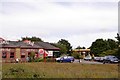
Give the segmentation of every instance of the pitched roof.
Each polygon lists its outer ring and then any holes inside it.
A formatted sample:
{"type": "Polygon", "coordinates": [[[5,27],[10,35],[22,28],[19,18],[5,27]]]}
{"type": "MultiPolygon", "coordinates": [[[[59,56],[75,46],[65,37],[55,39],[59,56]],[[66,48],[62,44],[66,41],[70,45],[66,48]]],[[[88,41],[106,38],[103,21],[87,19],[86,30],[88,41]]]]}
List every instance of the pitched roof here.
{"type": "Polygon", "coordinates": [[[17,47],[17,45],[15,45],[13,41],[7,41],[7,43],[3,43],[2,46],[3,47],[7,48],[6,47],[8,48],[11,47],[17,47]]]}
{"type": "Polygon", "coordinates": [[[58,50],[60,49],[56,47],[47,42],[36,42],[32,45],[33,44],[26,43],[22,41],[8,41],[8,44],[2,44],[2,47],[5,48],[10,48],[8,47],[13,48],[19,47],[22,48],[43,48],[49,50],[58,50]]]}
{"type": "Polygon", "coordinates": [[[2,41],[6,41],[4,39],[0,37],[0,42],[2,41]]]}
{"type": "Polygon", "coordinates": [[[60,50],[60,49],[54,46],[47,42],[35,42],[35,44],[41,46],[45,49],[51,50],[55,49],[53,50],[60,50]]]}
{"type": "Polygon", "coordinates": [[[22,48],[44,48],[41,46],[39,46],[35,44],[31,45],[33,44],[24,43],[26,42],[18,41],[20,42],[16,42],[17,45],[22,48]]]}

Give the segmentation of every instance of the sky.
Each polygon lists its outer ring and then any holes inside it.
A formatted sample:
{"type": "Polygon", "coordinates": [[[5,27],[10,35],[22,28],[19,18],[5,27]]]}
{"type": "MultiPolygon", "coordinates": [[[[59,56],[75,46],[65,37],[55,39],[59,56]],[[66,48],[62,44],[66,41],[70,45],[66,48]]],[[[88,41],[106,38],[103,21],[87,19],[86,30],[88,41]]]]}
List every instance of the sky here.
{"type": "Polygon", "coordinates": [[[0,0],[0,37],[1,37],[8,40],[18,40],[22,38],[20,37],[26,37],[26,36],[30,37],[34,36],[39,37],[46,42],[56,43],[57,42],[61,39],[65,39],[69,41],[73,47],[74,49],[78,46],[85,47],[87,48],[91,46],[92,42],[99,38],[108,39],[108,38],[116,40],[115,37],[117,36],[118,30],[118,0],[18,0],[0,0]]]}

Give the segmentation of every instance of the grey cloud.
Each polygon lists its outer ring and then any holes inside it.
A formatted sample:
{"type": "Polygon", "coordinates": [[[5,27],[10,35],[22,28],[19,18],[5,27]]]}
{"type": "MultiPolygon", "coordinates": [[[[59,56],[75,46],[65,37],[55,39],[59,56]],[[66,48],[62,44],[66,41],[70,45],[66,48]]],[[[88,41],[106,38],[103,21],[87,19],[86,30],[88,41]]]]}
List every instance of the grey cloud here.
{"type": "Polygon", "coordinates": [[[93,8],[97,9],[95,8],[100,9],[106,9],[111,8],[109,9],[114,8],[118,7],[117,6],[117,2],[108,2],[110,1],[106,2],[101,2],[103,1],[99,2],[95,1],[97,2],[55,2],[56,4],[66,7],[71,8],[75,6],[78,7],[89,7],[93,8]]]}
{"type": "MultiPolygon", "coordinates": [[[[1,13],[9,15],[15,13],[24,13],[28,11],[28,12],[32,11],[36,10],[35,9],[35,7],[33,7],[33,6],[23,2],[2,2],[1,5],[2,8],[0,10],[1,13]]],[[[29,14],[30,13],[28,13],[28,14],[29,14]]]]}
{"type": "Polygon", "coordinates": [[[2,29],[2,34],[5,36],[13,37],[13,36],[17,37],[28,36],[37,36],[49,38],[54,37],[58,39],[65,37],[67,38],[71,38],[71,36],[79,36],[77,35],[83,36],[89,34],[107,33],[117,32],[117,26],[116,21],[117,23],[117,18],[115,15],[117,14],[116,7],[117,4],[115,3],[91,3],[93,2],[86,3],[82,3],[78,2],[78,3],[73,2],[67,3],[66,2],[62,3],[54,3],[56,2],[49,3],[45,5],[41,3],[30,3],[25,2],[9,3],[5,2],[2,6],[2,9],[0,13],[3,12],[2,14],[4,14],[3,19],[4,19],[2,29]],[[50,6],[46,6],[49,5],[50,3],[50,6]],[[82,14],[82,15],[79,14],[83,13],[82,14]],[[73,9],[75,8],[76,10],[73,9]],[[77,11],[80,10],[82,11],[77,11]],[[40,12],[42,11],[43,13],[40,12]],[[98,14],[100,15],[95,15],[98,14]],[[90,7],[90,11],[89,9],[90,7]],[[6,12],[6,16],[5,14],[6,12]]]}

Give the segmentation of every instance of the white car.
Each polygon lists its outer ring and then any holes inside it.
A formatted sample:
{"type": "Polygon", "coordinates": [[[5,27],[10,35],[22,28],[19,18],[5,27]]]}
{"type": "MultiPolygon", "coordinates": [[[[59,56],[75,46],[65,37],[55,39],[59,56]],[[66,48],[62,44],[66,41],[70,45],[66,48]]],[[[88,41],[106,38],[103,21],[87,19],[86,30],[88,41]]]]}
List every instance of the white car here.
{"type": "Polygon", "coordinates": [[[92,57],[91,56],[87,56],[83,59],[85,60],[89,60],[88,61],[92,60],[92,57]]]}

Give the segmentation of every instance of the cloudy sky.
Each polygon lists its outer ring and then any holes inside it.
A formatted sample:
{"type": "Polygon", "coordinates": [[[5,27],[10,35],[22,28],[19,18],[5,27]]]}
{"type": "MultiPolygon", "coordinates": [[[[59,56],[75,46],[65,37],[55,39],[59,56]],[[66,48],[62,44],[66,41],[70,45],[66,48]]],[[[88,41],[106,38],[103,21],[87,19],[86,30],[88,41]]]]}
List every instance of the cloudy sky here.
{"type": "Polygon", "coordinates": [[[74,48],[78,46],[82,46],[89,47],[92,43],[94,41],[99,38],[107,39],[109,38],[114,39],[117,34],[118,30],[118,1],[116,0],[68,0],[42,0],[19,0],[19,2],[16,0],[0,0],[0,26],[0,37],[2,37],[9,40],[16,40],[21,39],[21,37],[29,36],[28,37],[34,36],[42,38],[44,41],[49,42],[57,42],[61,39],[65,39],[69,41],[74,48]]]}

